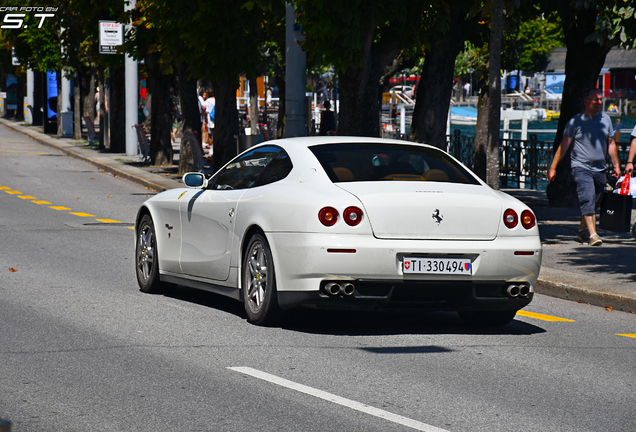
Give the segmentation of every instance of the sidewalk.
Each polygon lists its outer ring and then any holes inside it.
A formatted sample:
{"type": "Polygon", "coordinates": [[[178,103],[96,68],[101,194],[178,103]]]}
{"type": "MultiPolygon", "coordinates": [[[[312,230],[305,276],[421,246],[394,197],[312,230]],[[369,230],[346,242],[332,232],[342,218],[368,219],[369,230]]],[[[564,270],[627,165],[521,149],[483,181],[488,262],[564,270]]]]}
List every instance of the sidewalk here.
{"type": "MultiPolygon", "coordinates": [[[[636,241],[630,233],[616,233],[598,230],[604,244],[599,247],[591,247],[586,244],[580,244],[576,238],[580,217],[578,208],[559,208],[549,207],[545,192],[530,190],[506,189],[504,191],[526,203],[536,213],[543,247],[543,263],[537,286],[537,293],[624,311],[636,311],[636,241]]],[[[20,125],[16,122],[0,119],[1,124],[28,135],[41,144],[56,148],[67,154],[89,162],[107,171],[152,189],[160,191],[177,187],[181,184],[176,165],[160,167],[144,166],[138,163],[138,157],[115,153],[106,153],[86,146],[86,142],[48,136],[42,133],[40,128],[20,125]]],[[[632,215],[632,225],[636,218],[636,210],[632,215]]]]}

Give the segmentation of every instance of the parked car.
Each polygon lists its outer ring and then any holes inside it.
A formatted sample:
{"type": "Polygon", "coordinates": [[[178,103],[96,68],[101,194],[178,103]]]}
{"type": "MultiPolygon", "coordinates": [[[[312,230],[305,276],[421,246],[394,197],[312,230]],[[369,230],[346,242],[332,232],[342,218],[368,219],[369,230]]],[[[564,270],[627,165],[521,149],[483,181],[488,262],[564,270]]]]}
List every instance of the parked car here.
{"type": "Polygon", "coordinates": [[[523,202],[491,188],[449,154],[429,145],[375,138],[326,136],[269,141],[243,152],[208,179],[203,173],[188,173],[183,176],[184,186],[157,194],[141,205],[136,221],[136,270],[140,289],[155,294],[174,284],[203,289],[242,300],[250,322],[265,325],[278,319],[284,310],[304,306],[352,309],[397,308],[457,310],[464,321],[474,324],[504,325],[513,319],[517,311],[532,301],[541,261],[541,245],[535,215],[523,202]]]}

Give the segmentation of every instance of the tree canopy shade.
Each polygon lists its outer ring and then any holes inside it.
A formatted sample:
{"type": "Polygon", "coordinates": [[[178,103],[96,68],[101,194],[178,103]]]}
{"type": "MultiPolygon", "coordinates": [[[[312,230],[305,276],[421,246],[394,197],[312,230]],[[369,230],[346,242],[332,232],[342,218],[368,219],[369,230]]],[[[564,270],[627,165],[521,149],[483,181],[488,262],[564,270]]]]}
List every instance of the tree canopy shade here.
{"type": "MultiPolygon", "coordinates": [[[[613,46],[621,45],[630,48],[636,46],[636,18],[634,14],[634,5],[632,1],[618,0],[603,0],[599,1],[581,0],[560,0],[559,13],[561,17],[567,50],[566,63],[566,72],[560,118],[554,145],[555,150],[560,145],[566,123],[575,115],[583,109],[583,93],[586,89],[596,87],[599,74],[607,54],[613,46]]],[[[570,173],[569,157],[565,157],[557,168],[556,179],[548,186],[547,195],[551,205],[571,205],[576,203],[575,189],[570,173]]]]}
{"type": "Polygon", "coordinates": [[[564,38],[560,20],[556,13],[541,14],[534,4],[530,13],[522,11],[515,25],[505,31],[504,36],[504,68],[510,70],[518,70],[528,72],[541,72],[545,70],[550,53],[557,47],[563,46],[564,38]]]}
{"type": "MultiPolygon", "coordinates": [[[[271,0],[253,1],[219,0],[195,0],[188,3],[186,8],[181,0],[139,0],[130,15],[135,29],[132,33],[131,42],[125,50],[138,58],[147,54],[155,57],[156,73],[169,74],[180,71],[180,85],[186,80],[199,78],[213,83],[216,99],[214,141],[214,164],[217,169],[236,154],[236,136],[238,132],[238,117],[235,100],[240,75],[256,76],[258,67],[262,62],[261,48],[265,41],[263,23],[279,12],[278,18],[282,19],[284,2],[271,0]]],[[[182,109],[191,112],[198,112],[195,93],[182,102],[182,109]]],[[[186,118],[195,118],[185,113],[186,118]]]]}

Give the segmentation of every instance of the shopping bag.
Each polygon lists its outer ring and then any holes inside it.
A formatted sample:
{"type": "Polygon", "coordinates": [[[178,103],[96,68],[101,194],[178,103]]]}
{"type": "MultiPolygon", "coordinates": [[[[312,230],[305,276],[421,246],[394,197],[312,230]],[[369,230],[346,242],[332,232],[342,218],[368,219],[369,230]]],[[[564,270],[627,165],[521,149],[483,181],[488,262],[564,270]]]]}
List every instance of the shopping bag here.
{"type": "Polygon", "coordinates": [[[629,195],[636,196],[636,179],[631,178],[629,174],[620,177],[616,182],[614,193],[616,194],[629,195]]]}
{"type": "Polygon", "coordinates": [[[630,229],[632,205],[632,195],[623,195],[609,192],[605,192],[602,197],[600,208],[600,216],[599,227],[602,229],[617,232],[628,232],[630,229]]]}
{"type": "Polygon", "coordinates": [[[630,175],[631,174],[627,173],[622,183],[619,194],[624,195],[631,195],[630,188],[630,175]]]}

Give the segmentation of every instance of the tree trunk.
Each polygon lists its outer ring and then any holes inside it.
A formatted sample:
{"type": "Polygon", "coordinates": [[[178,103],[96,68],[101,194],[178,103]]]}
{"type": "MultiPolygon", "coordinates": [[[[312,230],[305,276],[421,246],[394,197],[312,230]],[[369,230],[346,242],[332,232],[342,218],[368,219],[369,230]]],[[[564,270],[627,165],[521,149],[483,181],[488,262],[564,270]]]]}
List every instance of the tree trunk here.
{"type": "Polygon", "coordinates": [[[74,138],[78,140],[82,140],[82,127],[81,118],[82,114],[81,107],[81,94],[80,77],[79,73],[76,73],[74,81],[74,138]]]}
{"type": "MultiPolygon", "coordinates": [[[[570,1],[562,0],[561,15],[567,50],[565,66],[566,76],[564,87],[558,128],[553,147],[555,152],[561,142],[565,126],[572,117],[583,110],[583,92],[587,89],[596,87],[599,74],[605,61],[606,56],[611,48],[611,44],[601,45],[596,42],[585,43],[585,39],[595,30],[597,15],[594,5],[582,10],[577,10],[572,6],[570,1]]],[[[578,202],[576,187],[571,177],[570,151],[568,151],[558,166],[555,180],[549,184],[546,192],[551,206],[575,206],[578,202]]]]}
{"type": "MultiPolygon", "coordinates": [[[[197,80],[190,77],[190,72],[186,63],[180,61],[177,65],[179,99],[182,116],[183,128],[183,132],[194,132],[200,143],[202,139],[201,134],[201,117],[198,106],[197,89],[197,80]]],[[[179,172],[182,173],[188,172],[193,170],[193,157],[188,142],[182,138],[179,153],[179,172]]]]}
{"type": "Polygon", "coordinates": [[[452,40],[456,38],[449,37],[436,43],[427,53],[420,81],[423,85],[419,85],[417,89],[416,104],[413,113],[413,121],[409,139],[412,141],[430,144],[442,149],[446,150],[446,134],[448,114],[452,92],[454,66],[455,60],[463,44],[463,40],[452,40]]]}
{"type": "Polygon", "coordinates": [[[417,85],[416,103],[413,115],[413,121],[409,139],[416,142],[427,143],[446,150],[446,134],[448,114],[453,90],[453,78],[455,61],[459,52],[463,49],[465,41],[470,33],[476,31],[474,19],[466,20],[466,15],[471,5],[466,6],[459,1],[450,1],[451,29],[448,33],[440,35],[437,39],[433,41],[431,49],[427,51],[420,81],[421,85],[417,85]]]}
{"type": "Polygon", "coordinates": [[[388,35],[379,42],[374,44],[374,28],[368,28],[363,37],[362,48],[365,63],[361,66],[351,66],[339,74],[339,84],[340,106],[338,122],[338,135],[361,136],[380,137],[380,110],[381,106],[380,79],[385,68],[400,52],[398,45],[394,39],[388,35]]]}
{"type": "Polygon", "coordinates": [[[488,170],[487,165],[487,152],[488,130],[488,113],[489,99],[488,84],[486,80],[480,81],[480,88],[478,100],[478,115],[474,140],[474,149],[475,153],[474,157],[473,170],[484,182],[487,182],[487,174],[488,170]]]}
{"type": "Polygon", "coordinates": [[[491,28],[489,50],[489,88],[488,121],[487,156],[487,183],[494,189],[499,190],[499,163],[500,129],[501,91],[501,78],[500,74],[504,16],[503,11],[503,0],[494,0],[492,5],[491,18],[491,28]]]}
{"type": "Polygon", "coordinates": [[[82,115],[90,118],[93,122],[96,116],[95,109],[95,69],[93,68],[90,73],[83,82],[82,89],[83,87],[83,106],[82,115]]]}
{"type": "Polygon", "coordinates": [[[215,124],[213,140],[214,169],[218,170],[230,160],[237,155],[237,138],[239,131],[238,112],[236,106],[236,92],[238,88],[239,81],[238,76],[236,79],[226,80],[213,80],[212,84],[213,86],[215,98],[215,124]]]}
{"type": "Polygon", "coordinates": [[[110,139],[110,152],[115,153],[126,153],[126,133],[125,128],[126,122],[125,95],[126,97],[125,84],[125,70],[124,66],[110,66],[110,99],[108,102],[108,114],[110,121],[110,129],[109,133],[110,139]]]}
{"type": "Polygon", "coordinates": [[[150,156],[152,165],[165,165],[172,164],[173,160],[173,153],[170,134],[171,124],[170,101],[170,76],[164,74],[162,69],[158,62],[158,54],[152,53],[146,57],[146,66],[148,73],[148,79],[149,87],[152,95],[151,106],[150,156]]]}
{"type": "Polygon", "coordinates": [[[106,93],[105,76],[105,72],[104,68],[100,68],[98,72],[98,83],[100,96],[99,97],[100,101],[99,114],[99,149],[104,151],[106,144],[107,131],[106,102],[106,93]]]}

